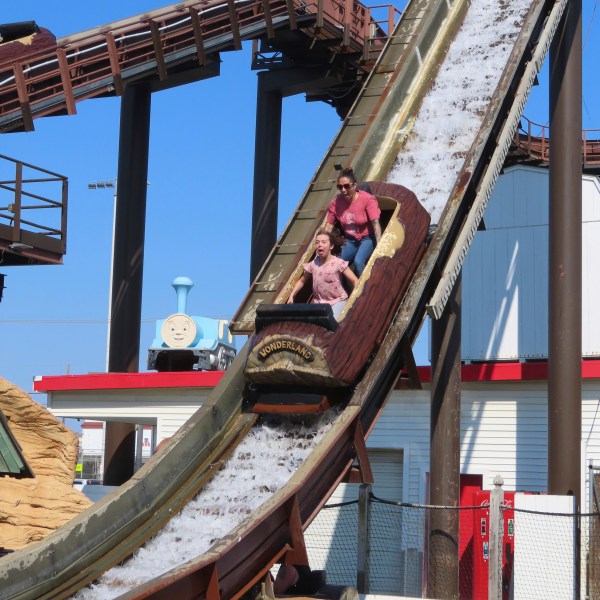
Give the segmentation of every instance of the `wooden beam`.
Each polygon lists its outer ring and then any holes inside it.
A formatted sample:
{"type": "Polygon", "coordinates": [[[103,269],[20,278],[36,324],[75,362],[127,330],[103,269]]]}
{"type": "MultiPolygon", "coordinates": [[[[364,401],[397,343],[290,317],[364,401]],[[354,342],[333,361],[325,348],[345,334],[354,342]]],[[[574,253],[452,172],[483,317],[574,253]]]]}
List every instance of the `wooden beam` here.
{"type": "Polygon", "coordinates": [[[295,30],[297,29],[297,22],[294,3],[293,0],[286,0],[286,4],[288,11],[289,18],[290,24],[290,29],[295,30]]]}
{"type": "Polygon", "coordinates": [[[149,21],[148,23],[150,28],[151,36],[155,53],[159,78],[162,81],[166,80],[168,76],[164,56],[160,35],[159,24],[155,21],[149,21]]]}
{"type": "Polygon", "coordinates": [[[13,70],[15,77],[15,81],[23,119],[23,126],[25,131],[29,132],[34,130],[33,119],[24,74],[22,64],[16,63],[13,66],[13,70]]]}
{"type": "Polygon", "coordinates": [[[189,11],[193,28],[195,42],[197,49],[198,64],[202,66],[206,64],[206,56],[204,46],[204,42],[201,23],[200,19],[199,14],[195,8],[191,7],[190,6],[189,11]]]}
{"type": "Polygon", "coordinates": [[[410,389],[422,389],[422,383],[419,376],[417,367],[413,352],[411,347],[406,340],[401,340],[400,349],[403,357],[404,367],[406,370],[408,377],[410,389]]]}
{"type": "Polygon", "coordinates": [[[374,484],[374,479],[365,442],[364,435],[360,421],[357,419],[354,431],[354,448],[359,462],[361,475],[361,483],[374,484]]]}
{"type": "Polygon", "coordinates": [[[343,30],[343,35],[342,46],[347,47],[350,45],[352,21],[352,13],[354,4],[354,0],[344,0],[344,7],[343,30]]]}
{"type": "Polygon", "coordinates": [[[234,44],[235,49],[241,50],[242,46],[239,28],[239,23],[237,18],[237,14],[235,0],[228,0],[228,6],[230,21],[234,44]]]}
{"type": "Polygon", "coordinates": [[[111,73],[113,77],[113,81],[116,95],[121,96],[123,92],[123,85],[118,56],[118,52],[114,35],[112,32],[107,32],[105,36],[111,69],[111,73]]]}
{"type": "Polygon", "coordinates": [[[286,553],[285,562],[291,564],[308,565],[308,557],[305,543],[301,517],[297,497],[298,496],[294,495],[291,503],[289,521],[289,529],[290,533],[291,547],[286,553]]]}
{"type": "Polygon", "coordinates": [[[317,29],[322,28],[324,24],[324,0],[317,0],[317,14],[316,25],[317,29]]]}
{"type": "Polygon", "coordinates": [[[20,241],[21,233],[21,218],[22,196],[23,170],[23,162],[17,162],[15,166],[15,190],[13,214],[14,214],[13,222],[12,241],[16,242],[20,241]]]}
{"type": "Polygon", "coordinates": [[[364,17],[362,32],[363,44],[363,60],[366,61],[369,59],[370,49],[370,37],[371,15],[371,9],[367,7],[364,17]]]}
{"type": "Polygon", "coordinates": [[[270,0],[262,0],[262,3],[268,39],[273,39],[275,36],[270,5],[270,0]]]}
{"type": "Polygon", "coordinates": [[[216,563],[211,564],[211,571],[206,593],[206,600],[221,600],[221,597],[219,589],[219,583],[216,563]]]}
{"type": "Polygon", "coordinates": [[[68,116],[76,114],[76,109],[74,96],[72,87],[72,83],[69,70],[68,61],[64,48],[58,47],[56,51],[59,67],[62,85],[65,98],[65,102],[68,116]]]}

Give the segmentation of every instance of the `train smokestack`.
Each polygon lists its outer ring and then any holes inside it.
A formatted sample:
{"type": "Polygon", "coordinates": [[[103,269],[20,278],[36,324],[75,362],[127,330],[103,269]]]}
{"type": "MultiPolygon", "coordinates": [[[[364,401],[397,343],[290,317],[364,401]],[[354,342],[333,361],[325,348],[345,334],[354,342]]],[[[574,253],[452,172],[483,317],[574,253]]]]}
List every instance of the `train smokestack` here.
{"type": "Polygon", "coordinates": [[[187,298],[190,290],[194,285],[191,279],[184,277],[178,277],[173,280],[172,285],[176,291],[177,297],[177,313],[183,314],[187,314],[186,306],[187,304],[187,298]]]}

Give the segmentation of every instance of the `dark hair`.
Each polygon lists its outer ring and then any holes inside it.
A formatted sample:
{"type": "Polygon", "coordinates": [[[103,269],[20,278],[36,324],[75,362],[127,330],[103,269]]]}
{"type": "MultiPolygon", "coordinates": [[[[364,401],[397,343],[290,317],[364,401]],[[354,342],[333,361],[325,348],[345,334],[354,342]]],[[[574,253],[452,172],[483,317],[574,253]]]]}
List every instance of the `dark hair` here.
{"type": "Polygon", "coordinates": [[[356,183],[356,177],[352,168],[351,167],[347,167],[347,168],[342,169],[341,173],[338,175],[337,179],[338,183],[340,179],[344,177],[349,179],[353,184],[356,183]]]}
{"type": "Polygon", "coordinates": [[[315,235],[315,240],[318,235],[327,235],[334,249],[332,250],[332,254],[336,255],[341,252],[341,247],[345,241],[343,237],[337,228],[333,228],[331,231],[327,231],[324,227],[319,229],[315,235]]]}

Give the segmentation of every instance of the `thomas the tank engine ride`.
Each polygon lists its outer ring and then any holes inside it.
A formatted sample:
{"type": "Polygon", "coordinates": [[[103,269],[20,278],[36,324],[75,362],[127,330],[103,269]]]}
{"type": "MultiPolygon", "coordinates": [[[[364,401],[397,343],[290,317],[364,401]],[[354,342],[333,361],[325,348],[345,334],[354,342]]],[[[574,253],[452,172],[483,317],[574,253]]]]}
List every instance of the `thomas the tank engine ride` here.
{"type": "Polygon", "coordinates": [[[213,319],[187,315],[186,310],[187,298],[193,283],[188,277],[176,277],[172,283],[177,295],[177,312],[162,320],[157,320],[155,338],[148,352],[148,369],[160,371],[224,370],[232,363],[236,353],[227,320],[213,319]]]}

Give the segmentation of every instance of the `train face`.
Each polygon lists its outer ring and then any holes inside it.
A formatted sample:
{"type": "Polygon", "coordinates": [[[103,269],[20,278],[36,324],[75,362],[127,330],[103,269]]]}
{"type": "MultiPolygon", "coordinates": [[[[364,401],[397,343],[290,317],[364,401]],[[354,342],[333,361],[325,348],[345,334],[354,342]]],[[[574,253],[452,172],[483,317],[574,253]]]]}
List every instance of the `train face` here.
{"type": "Polygon", "coordinates": [[[430,217],[413,192],[402,186],[372,181],[370,186],[379,203],[381,211],[382,236],[337,321],[333,317],[330,306],[325,304],[285,304],[295,283],[302,273],[302,264],[311,261],[315,247],[310,247],[302,258],[298,268],[276,299],[277,304],[258,306],[255,332],[250,342],[245,371],[247,382],[247,399],[253,404],[255,412],[316,412],[345,398],[358,380],[383,339],[425,250],[430,217]]]}
{"type": "Polygon", "coordinates": [[[148,352],[148,369],[160,371],[224,370],[232,363],[236,353],[227,320],[210,319],[186,314],[187,297],[193,284],[189,278],[179,277],[173,281],[178,300],[178,311],[165,319],[157,321],[155,338],[148,352]]]}

